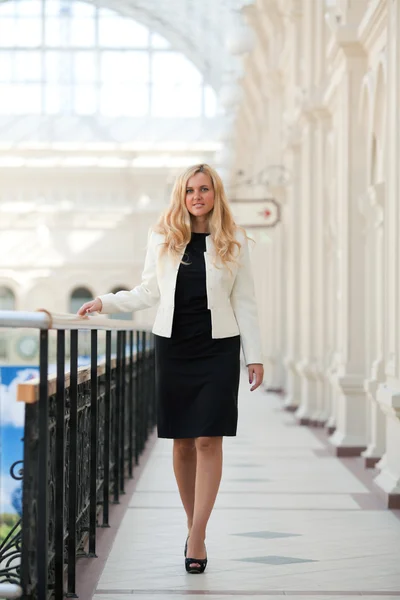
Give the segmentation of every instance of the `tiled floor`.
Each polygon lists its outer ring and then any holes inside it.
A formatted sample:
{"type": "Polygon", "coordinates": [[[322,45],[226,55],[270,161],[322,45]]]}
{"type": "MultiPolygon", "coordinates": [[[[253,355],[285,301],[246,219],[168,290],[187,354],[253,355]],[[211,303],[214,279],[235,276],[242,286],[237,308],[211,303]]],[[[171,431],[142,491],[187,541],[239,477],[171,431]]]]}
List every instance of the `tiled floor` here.
{"type": "Polygon", "coordinates": [[[158,440],[138,483],[97,587],[93,600],[146,600],[150,599],[173,600],[186,596],[194,600],[206,597],[211,600],[254,598],[311,598],[315,600],[349,600],[363,595],[372,600],[400,597],[400,520],[390,511],[377,508],[373,502],[362,503],[371,493],[339,460],[322,451],[325,445],[307,428],[295,426],[293,416],[281,410],[281,399],[261,391],[249,393],[245,375],[241,380],[240,409],[238,437],[224,439],[224,472],[220,492],[209,525],[207,543],[209,563],[204,576],[187,575],[184,569],[183,548],[186,536],[185,517],[176,488],[171,461],[171,440],[158,440]],[[366,511],[363,506],[375,507],[366,511]]]}

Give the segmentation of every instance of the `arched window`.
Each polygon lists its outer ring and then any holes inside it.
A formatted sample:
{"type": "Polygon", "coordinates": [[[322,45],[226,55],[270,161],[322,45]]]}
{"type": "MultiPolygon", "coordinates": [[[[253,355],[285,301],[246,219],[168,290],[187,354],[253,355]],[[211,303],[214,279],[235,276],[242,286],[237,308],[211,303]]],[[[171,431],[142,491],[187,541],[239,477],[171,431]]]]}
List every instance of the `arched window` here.
{"type": "Polygon", "coordinates": [[[93,299],[93,295],[90,290],[84,287],[77,287],[72,293],[70,297],[70,308],[69,312],[74,315],[83,304],[93,299]]]}
{"type": "Polygon", "coordinates": [[[166,39],[137,22],[112,10],[79,0],[4,0],[0,5],[0,114],[89,115],[100,115],[108,117],[213,117],[216,113],[216,96],[214,91],[205,81],[200,71],[181,53],[174,50],[166,39]]]}
{"type": "MultiPolygon", "coordinates": [[[[110,318],[114,319],[125,320],[133,320],[133,314],[131,313],[116,313],[110,315],[110,318]]],[[[117,286],[112,289],[111,292],[115,294],[116,293],[122,290],[127,290],[131,288],[124,286],[117,286]]]]}
{"type": "Polygon", "coordinates": [[[0,286],[0,310],[15,310],[16,305],[16,301],[14,293],[11,289],[5,286],[0,286]]]}

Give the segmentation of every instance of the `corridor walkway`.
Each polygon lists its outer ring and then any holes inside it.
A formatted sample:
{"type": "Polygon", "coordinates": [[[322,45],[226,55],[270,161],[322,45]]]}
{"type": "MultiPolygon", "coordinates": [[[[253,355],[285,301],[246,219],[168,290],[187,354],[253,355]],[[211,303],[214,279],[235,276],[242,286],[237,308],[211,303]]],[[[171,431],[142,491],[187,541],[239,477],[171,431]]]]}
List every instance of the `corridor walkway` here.
{"type": "Polygon", "coordinates": [[[364,595],[373,600],[390,597],[400,599],[400,516],[385,509],[368,487],[348,468],[355,460],[342,461],[332,456],[324,434],[318,436],[310,429],[295,425],[293,416],[282,411],[280,398],[261,391],[249,393],[244,372],[241,384],[239,433],[237,438],[224,440],[224,473],[219,496],[209,527],[207,543],[209,562],[205,575],[187,575],[184,570],[183,548],[185,539],[185,522],[172,471],[170,441],[158,440],[143,471],[122,522],[106,565],[97,586],[94,600],[140,600],[149,599],[172,600],[187,596],[194,600],[206,597],[211,600],[231,598],[303,598],[344,600],[364,595]]]}

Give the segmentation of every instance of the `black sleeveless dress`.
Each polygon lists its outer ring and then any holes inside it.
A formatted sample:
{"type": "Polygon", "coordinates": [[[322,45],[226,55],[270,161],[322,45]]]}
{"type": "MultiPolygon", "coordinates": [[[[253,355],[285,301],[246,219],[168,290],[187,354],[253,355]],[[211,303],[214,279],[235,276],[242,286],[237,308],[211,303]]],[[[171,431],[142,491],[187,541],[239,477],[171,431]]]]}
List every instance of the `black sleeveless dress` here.
{"type": "Polygon", "coordinates": [[[187,245],[183,259],[188,265],[181,264],[178,271],[175,295],[175,307],[171,339],[155,335],[156,379],[156,386],[158,417],[158,438],[192,438],[204,436],[235,436],[237,428],[237,403],[240,372],[240,335],[218,339],[211,338],[211,312],[207,307],[206,276],[204,256],[206,249],[205,237],[210,234],[192,232],[191,242],[187,245]]]}

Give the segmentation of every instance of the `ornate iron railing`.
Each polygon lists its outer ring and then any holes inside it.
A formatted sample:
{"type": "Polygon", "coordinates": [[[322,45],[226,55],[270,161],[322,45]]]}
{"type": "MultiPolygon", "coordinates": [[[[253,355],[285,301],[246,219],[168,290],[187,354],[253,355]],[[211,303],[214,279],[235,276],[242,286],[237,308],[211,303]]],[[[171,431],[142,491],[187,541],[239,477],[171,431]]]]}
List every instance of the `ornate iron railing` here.
{"type": "Polygon", "coordinates": [[[125,479],[133,477],[134,467],[156,422],[153,335],[149,332],[132,330],[132,322],[110,321],[97,317],[85,319],[70,315],[57,315],[46,313],[23,313],[0,311],[0,327],[20,326],[40,328],[40,350],[39,379],[18,385],[18,399],[25,402],[24,458],[10,467],[14,478],[22,478],[22,517],[0,546],[0,583],[21,585],[24,600],[60,600],[66,597],[76,597],[76,563],[79,557],[96,557],[96,528],[109,526],[110,504],[119,502],[119,495],[124,492],[125,479]],[[91,352],[90,367],[78,367],[78,338],[80,329],[91,329],[91,352]],[[55,328],[57,337],[57,373],[53,376],[48,376],[48,354],[49,332],[55,328]],[[98,337],[101,330],[105,336],[105,359],[98,362],[98,337]],[[66,334],[70,331],[70,369],[65,368],[66,334]],[[116,341],[116,355],[111,356],[111,348],[116,341]]]}

